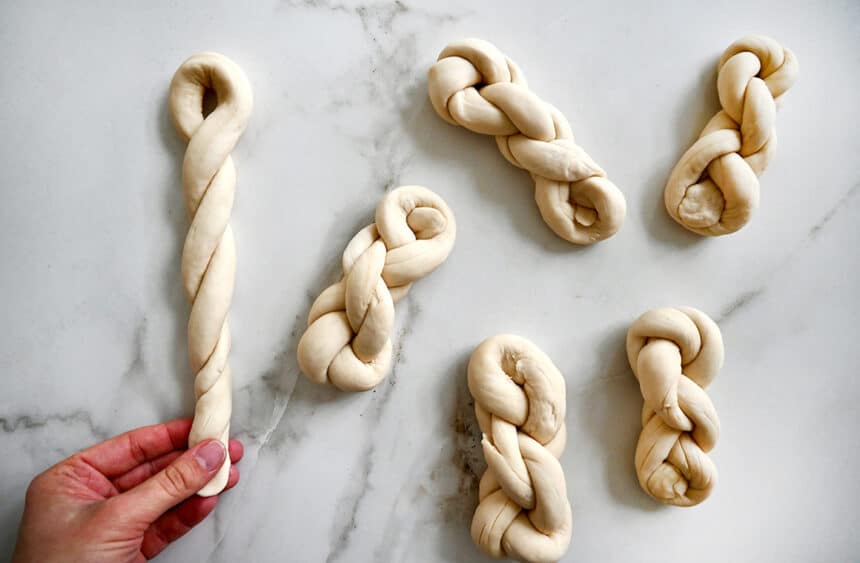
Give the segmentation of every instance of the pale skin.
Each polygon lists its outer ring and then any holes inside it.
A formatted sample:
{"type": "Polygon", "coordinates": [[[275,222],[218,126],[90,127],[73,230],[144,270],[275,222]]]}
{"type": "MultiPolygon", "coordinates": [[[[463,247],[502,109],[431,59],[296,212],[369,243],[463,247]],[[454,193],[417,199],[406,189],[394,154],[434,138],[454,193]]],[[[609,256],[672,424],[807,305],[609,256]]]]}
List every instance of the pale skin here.
{"type": "Polygon", "coordinates": [[[196,494],[218,472],[229,452],[231,464],[226,491],[239,481],[239,471],[235,464],[243,457],[243,446],[238,440],[229,440],[227,452],[219,440],[204,440],[188,449],[188,438],[191,427],[191,419],[179,419],[170,422],[139,428],[110,439],[73,455],[35,477],[27,490],[25,507],[12,563],[107,562],[142,562],[151,559],[206,518],[218,503],[218,496],[201,497],[196,494]]]}

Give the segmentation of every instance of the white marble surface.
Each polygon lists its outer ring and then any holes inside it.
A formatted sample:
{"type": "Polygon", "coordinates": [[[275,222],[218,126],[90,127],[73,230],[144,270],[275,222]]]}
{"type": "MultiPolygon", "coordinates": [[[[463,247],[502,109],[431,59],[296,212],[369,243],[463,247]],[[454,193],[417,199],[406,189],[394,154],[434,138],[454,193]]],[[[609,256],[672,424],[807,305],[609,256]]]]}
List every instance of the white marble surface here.
{"type": "Polygon", "coordinates": [[[130,428],[191,413],[192,385],[183,342],[187,310],[179,280],[179,258],[186,225],[178,175],[183,146],[168,121],[164,97],[178,63],[197,50],[220,50],[241,64],[253,83],[256,104],[249,128],[235,152],[240,185],[233,221],[240,257],[233,313],[234,431],[248,446],[240,485],[224,497],[214,516],[163,555],[163,561],[482,561],[467,535],[481,462],[465,379],[466,357],[483,337],[506,330],[532,338],[554,359],[567,378],[569,444],[563,458],[575,517],[568,561],[845,561],[858,556],[860,348],[857,344],[860,194],[860,111],[860,6],[855,2],[576,3],[346,2],[27,2],[0,5],[0,294],[3,323],[0,338],[0,559],[11,552],[25,487],[33,474],[84,446],[130,428]],[[580,142],[625,193],[630,211],[620,234],[591,248],[577,249],[553,236],[536,213],[529,177],[503,160],[492,140],[449,126],[434,115],[426,95],[425,71],[446,42],[466,35],[490,39],[519,63],[535,91],[566,113],[580,142]],[[444,196],[458,217],[458,239],[451,259],[398,305],[395,372],[372,393],[346,394],[312,385],[298,374],[294,351],[311,301],[337,274],[339,254],[356,229],[368,222],[383,191],[402,183],[423,183],[444,196]],[[622,352],[628,323],[649,307],[690,303],[718,320],[727,346],[726,366],[710,390],[724,426],[714,457],[721,479],[713,497],[694,510],[659,507],[638,488],[632,465],[641,398],[622,352]],[[762,180],[762,203],[749,226],[734,236],[705,241],[676,226],[662,209],[662,186],[672,166],[717,107],[714,70],[717,57],[731,41],[749,32],[769,33],[795,50],[802,72],[778,116],[779,152],[762,180]]]}

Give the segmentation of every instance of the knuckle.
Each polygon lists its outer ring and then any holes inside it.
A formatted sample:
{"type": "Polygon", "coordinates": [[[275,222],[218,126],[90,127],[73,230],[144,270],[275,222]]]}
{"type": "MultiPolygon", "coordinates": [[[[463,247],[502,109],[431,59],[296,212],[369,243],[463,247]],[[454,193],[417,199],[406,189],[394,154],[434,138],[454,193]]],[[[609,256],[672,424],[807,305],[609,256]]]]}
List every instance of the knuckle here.
{"type": "Polygon", "coordinates": [[[128,449],[134,459],[140,464],[146,461],[148,457],[146,451],[138,439],[137,440],[133,434],[128,434],[127,440],[128,444],[128,449]]]}
{"type": "Polygon", "coordinates": [[[28,486],[25,495],[25,504],[31,504],[37,501],[41,496],[42,490],[44,489],[45,475],[46,474],[42,473],[33,478],[33,479],[28,486]]]}
{"type": "Polygon", "coordinates": [[[165,493],[172,498],[184,497],[191,486],[192,480],[183,464],[176,464],[166,467],[159,482],[165,493]]]}

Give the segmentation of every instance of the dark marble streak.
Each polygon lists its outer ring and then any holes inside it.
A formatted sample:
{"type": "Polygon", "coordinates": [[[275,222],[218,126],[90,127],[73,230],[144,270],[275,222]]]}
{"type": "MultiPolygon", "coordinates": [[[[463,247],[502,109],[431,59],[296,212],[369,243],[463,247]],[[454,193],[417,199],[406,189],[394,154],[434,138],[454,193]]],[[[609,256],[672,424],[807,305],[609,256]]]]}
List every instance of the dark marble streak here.
{"type": "Polygon", "coordinates": [[[438,386],[439,396],[434,400],[428,399],[426,408],[448,422],[432,447],[417,451],[408,478],[403,483],[388,512],[387,518],[373,553],[373,561],[393,561],[410,556],[409,546],[421,544],[430,530],[439,534],[438,551],[444,561],[461,559],[464,553],[468,553],[471,561],[480,555],[472,546],[469,531],[472,515],[477,504],[478,482],[486,467],[481,446],[481,434],[474,412],[474,402],[467,387],[466,373],[469,356],[464,354],[437,377],[446,384],[438,386]],[[403,533],[404,521],[402,515],[403,511],[416,514],[407,535],[403,533]],[[438,455],[427,465],[425,458],[438,448],[438,455]]]}
{"type": "Polygon", "coordinates": [[[719,313],[713,320],[719,324],[725,321],[746,307],[765,292],[765,287],[760,287],[745,291],[739,295],[732,301],[722,308],[719,313]]]}
{"type": "Polygon", "coordinates": [[[808,239],[815,239],[820,233],[830,222],[837,214],[841,212],[860,191],[860,182],[854,184],[852,188],[832,206],[828,212],[824,214],[820,220],[815,223],[808,233],[808,239]]]}
{"type": "Polygon", "coordinates": [[[321,291],[342,276],[340,256],[345,245],[344,238],[353,234],[370,222],[365,216],[358,221],[347,222],[339,219],[346,211],[338,213],[338,220],[333,221],[329,230],[322,239],[332,243],[322,242],[319,247],[324,254],[321,262],[328,265],[308,283],[302,313],[295,315],[287,337],[282,339],[283,345],[273,357],[271,367],[254,380],[234,392],[234,427],[244,436],[257,444],[260,456],[269,454],[278,455],[298,441],[304,430],[296,430],[290,425],[291,419],[306,420],[306,416],[294,417],[286,406],[294,399],[300,399],[306,394],[305,383],[315,389],[324,390],[328,388],[311,384],[301,375],[296,356],[298,343],[307,327],[306,312],[321,291]]]}
{"type": "Polygon", "coordinates": [[[346,489],[337,500],[338,511],[332,524],[331,537],[331,547],[326,559],[326,563],[333,563],[344,555],[349,546],[352,533],[357,527],[357,519],[359,511],[366,496],[372,489],[370,479],[374,466],[374,455],[377,449],[372,437],[372,430],[379,425],[389,404],[396,387],[398,375],[398,365],[404,361],[403,351],[405,347],[407,337],[412,334],[414,324],[420,316],[421,310],[413,295],[405,299],[405,311],[398,311],[403,320],[394,343],[393,362],[391,373],[371,393],[376,395],[362,415],[368,430],[364,433],[365,441],[359,457],[357,478],[348,480],[346,489]]]}
{"type": "Polygon", "coordinates": [[[320,248],[323,254],[321,262],[328,265],[308,282],[304,305],[300,314],[296,314],[286,335],[280,339],[282,345],[273,356],[271,366],[257,378],[234,391],[233,427],[240,437],[246,438],[257,445],[261,456],[268,448],[279,454],[283,444],[280,437],[283,424],[288,414],[287,405],[301,388],[296,385],[302,379],[296,356],[298,343],[307,326],[306,312],[323,288],[339,279],[342,274],[339,257],[344,246],[345,231],[354,233],[369,222],[366,217],[351,225],[339,219],[344,212],[340,212],[328,231],[322,238],[320,248]],[[324,242],[338,240],[338,244],[324,242]]]}
{"type": "MultiPolygon", "coordinates": [[[[317,407],[323,403],[348,399],[355,395],[344,393],[331,386],[314,384],[301,375],[295,355],[298,343],[307,326],[305,314],[294,317],[292,328],[282,348],[273,358],[273,366],[258,378],[234,392],[233,427],[238,436],[256,445],[256,456],[243,462],[243,474],[249,479],[259,458],[271,456],[279,460],[279,471],[286,471],[291,458],[288,453],[296,448],[308,435],[317,407]]],[[[308,284],[309,289],[306,293],[307,309],[323,288],[341,277],[340,255],[345,244],[343,240],[356,232],[372,221],[372,214],[347,220],[345,209],[337,213],[337,218],[322,238],[333,242],[319,246],[325,252],[321,262],[329,265],[308,284]]],[[[407,318],[396,339],[393,362],[393,372],[401,356],[403,339],[412,332],[409,320],[421,309],[414,300],[407,299],[407,318]]],[[[379,386],[384,389],[383,402],[390,393],[390,388],[395,378],[393,373],[379,386]]],[[[380,407],[369,406],[375,412],[367,420],[377,420],[381,415],[380,407]]],[[[213,552],[217,550],[225,535],[219,532],[213,552]]],[[[370,460],[373,452],[369,451],[364,455],[370,460]]],[[[354,212],[354,204],[349,209],[354,212]]],[[[367,475],[371,468],[366,467],[367,475]]],[[[402,306],[398,306],[398,315],[402,306]]]]}
{"type": "Polygon", "coordinates": [[[366,38],[368,58],[339,81],[356,85],[348,94],[334,97],[328,107],[334,111],[369,107],[374,109],[375,118],[368,129],[368,133],[353,139],[360,153],[370,163],[370,188],[388,190],[399,185],[404,171],[411,162],[412,152],[403,142],[403,123],[410,121],[424,108],[426,101],[426,87],[423,83],[426,72],[418,46],[418,33],[429,33],[446,24],[458,21],[463,15],[436,13],[411,6],[401,1],[351,5],[323,0],[286,1],[285,6],[295,9],[321,9],[357,17],[366,38]],[[420,22],[421,26],[410,26],[405,18],[420,22]],[[419,92],[420,103],[416,103],[415,92],[419,92]]]}
{"type": "Polygon", "coordinates": [[[257,444],[260,449],[265,448],[284,414],[295,387],[299,372],[294,359],[296,338],[300,323],[298,316],[290,337],[278,353],[273,357],[272,366],[258,378],[238,389],[234,393],[234,405],[239,406],[234,410],[233,425],[238,436],[257,444]]]}
{"type": "MultiPolygon", "coordinates": [[[[450,420],[450,428],[454,435],[455,450],[447,463],[455,468],[458,474],[458,487],[452,494],[442,499],[443,509],[451,516],[462,515],[465,502],[470,513],[475,507],[469,501],[470,496],[477,498],[477,485],[486,468],[481,442],[482,434],[474,410],[474,400],[468,388],[465,364],[457,380],[455,405],[450,420]]],[[[468,514],[470,520],[472,514],[468,514]]]]}
{"type": "MultiPolygon", "coordinates": [[[[224,500],[232,506],[240,506],[243,502],[244,483],[253,482],[253,475],[259,457],[264,454],[270,440],[287,412],[287,406],[290,402],[299,376],[295,356],[295,348],[304,324],[304,319],[296,315],[292,329],[282,348],[274,355],[271,367],[258,378],[235,390],[233,398],[234,409],[231,424],[231,430],[234,436],[243,441],[246,447],[246,454],[240,465],[242,483],[224,500]]],[[[230,523],[237,511],[223,508],[214,512],[213,542],[209,555],[210,560],[217,555],[230,527],[230,523]]]]}
{"type": "Polygon", "coordinates": [[[103,441],[112,435],[110,431],[98,425],[94,422],[90,413],[84,410],[76,410],[65,414],[33,415],[20,415],[13,417],[0,417],[0,430],[5,433],[12,433],[24,430],[38,430],[55,423],[63,425],[80,424],[84,425],[88,433],[93,436],[96,441],[103,441]]]}
{"type": "MultiPolygon", "coordinates": [[[[801,243],[790,251],[785,257],[767,276],[771,278],[785,267],[795,256],[809,247],[831,223],[835,217],[839,216],[851,204],[853,199],[860,193],[860,183],[857,183],[849,190],[814,223],[801,243]]],[[[726,321],[737,315],[740,311],[744,311],[750,304],[754,302],[767,291],[767,283],[758,287],[744,291],[724,307],[714,319],[718,324],[726,321]]]]}
{"type": "Polygon", "coordinates": [[[122,383],[125,384],[141,376],[145,375],[146,369],[144,350],[145,340],[147,331],[148,319],[146,315],[142,315],[135,328],[133,336],[132,351],[132,356],[131,360],[123,371],[121,378],[122,383]]]}
{"type": "Polygon", "coordinates": [[[351,490],[344,492],[337,501],[337,507],[331,533],[331,547],[326,559],[326,563],[332,563],[340,558],[348,548],[351,535],[358,526],[357,519],[358,511],[365,496],[372,488],[369,483],[370,475],[373,469],[373,456],[375,452],[375,446],[371,441],[365,447],[360,456],[358,472],[360,478],[349,480],[351,490]]]}

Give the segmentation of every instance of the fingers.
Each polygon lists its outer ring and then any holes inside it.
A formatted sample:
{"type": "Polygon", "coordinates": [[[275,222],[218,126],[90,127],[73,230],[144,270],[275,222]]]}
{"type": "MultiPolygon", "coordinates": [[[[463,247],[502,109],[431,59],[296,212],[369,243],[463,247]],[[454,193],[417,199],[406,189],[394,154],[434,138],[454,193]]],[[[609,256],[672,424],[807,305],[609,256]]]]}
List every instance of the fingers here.
{"type": "Polygon", "coordinates": [[[243,445],[239,440],[235,439],[230,439],[228,443],[228,449],[231,461],[231,463],[235,464],[241,460],[244,454],[244,449],[243,445]]]}
{"type": "MultiPolygon", "coordinates": [[[[220,495],[209,497],[193,496],[159,517],[144,533],[141,551],[147,559],[151,559],[161,552],[165,547],[185,534],[191,529],[205,519],[214,508],[220,495]]],[[[239,479],[239,469],[235,466],[231,466],[225,491],[235,486],[239,479]]],[[[231,460],[235,444],[239,446],[238,457],[241,457],[241,444],[237,441],[231,441],[231,460]]]]}
{"type": "MultiPolygon", "coordinates": [[[[169,465],[184,452],[181,451],[173,451],[151,460],[147,461],[124,474],[114,479],[113,483],[120,492],[124,492],[138,485],[151,477],[169,465]]],[[[228,448],[231,461],[234,464],[241,460],[243,453],[243,446],[238,440],[230,439],[228,448]]]]}
{"type": "Polygon", "coordinates": [[[152,524],[163,514],[198,491],[217,473],[227,454],[222,444],[216,440],[208,440],[198,444],[178,457],[166,467],[142,483],[110,501],[116,506],[117,513],[132,520],[134,524],[152,524]]]}
{"type": "Polygon", "coordinates": [[[194,496],[166,513],[156,520],[144,533],[143,541],[141,545],[141,553],[148,559],[152,559],[168,545],[185,534],[204,519],[216,506],[218,499],[218,495],[209,497],[194,496]]]}
{"type": "Polygon", "coordinates": [[[180,450],[176,450],[149,461],[145,462],[113,480],[114,485],[120,492],[124,492],[138,485],[159,472],[169,465],[184,452],[180,450]]]}
{"type": "Polygon", "coordinates": [[[238,482],[240,478],[240,473],[238,467],[234,466],[231,466],[228,476],[228,480],[225,486],[224,491],[228,490],[234,487],[238,482]]]}
{"type": "Polygon", "coordinates": [[[191,425],[191,419],[180,419],[169,422],[140,428],[125,433],[89,448],[76,455],[110,479],[117,477],[148,461],[155,459],[172,451],[186,447],[191,425]]]}

